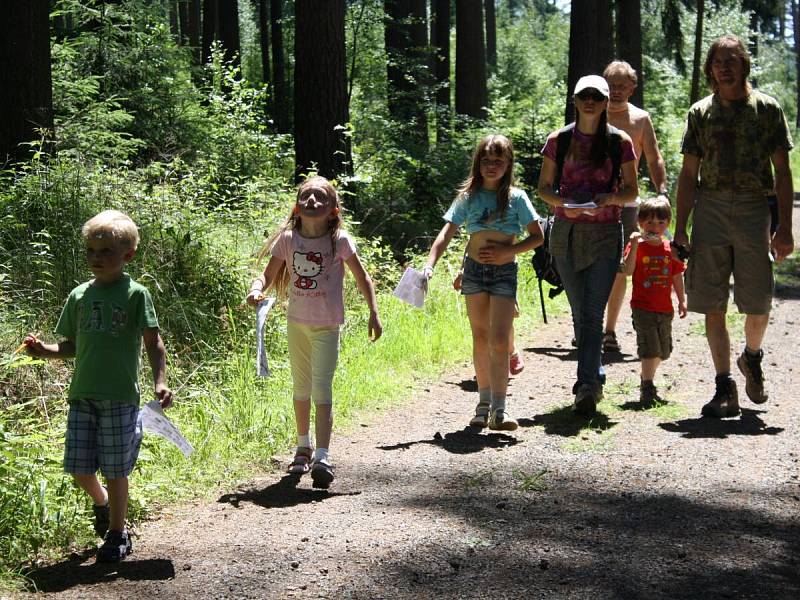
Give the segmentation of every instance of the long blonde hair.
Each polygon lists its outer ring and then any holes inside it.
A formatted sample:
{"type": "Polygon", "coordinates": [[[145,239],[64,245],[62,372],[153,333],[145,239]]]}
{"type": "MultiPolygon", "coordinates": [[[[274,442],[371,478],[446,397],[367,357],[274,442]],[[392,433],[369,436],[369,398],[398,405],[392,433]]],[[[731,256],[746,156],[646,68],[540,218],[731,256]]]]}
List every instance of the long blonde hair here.
{"type": "MultiPolygon", "coordinates": [[[[267,240],[260,251],[257,259],[259,263],[271,254],[274,247],[285,232],[292,230],[300,230],[302,223],[299,207],[299,202],[305,190],[312,187],[322,189],[325,193],[326,197],[333,200],[334,207],[328,225],[331,242],[332,255],[335,257],[336,245],[343,222],[341,213],[342,209],[338,194],[332,183],[322,176],[311,176],[298,186],[295,203],[286,220],[267,240]]],[[[289,284],[289,270],[285,261],[271,285],[279,295],[286,295],[289,284]]]]}
{"type": "Polygon", "coordinates": [[[505,159],[508,165],[496,192],[496,218],[502,218],[510,203],[511,189],[514,182],[513,170],[514,166],[514,153],[511,141],[505,136],[498,134],[490,134],[479,141],[473,154],[469,176],[462,183],[457,192],[459,198],[471,196],[483,186],[483,178],[480,172],[480,161],[485,155],[492,156],[498,156],[505,159]]]}

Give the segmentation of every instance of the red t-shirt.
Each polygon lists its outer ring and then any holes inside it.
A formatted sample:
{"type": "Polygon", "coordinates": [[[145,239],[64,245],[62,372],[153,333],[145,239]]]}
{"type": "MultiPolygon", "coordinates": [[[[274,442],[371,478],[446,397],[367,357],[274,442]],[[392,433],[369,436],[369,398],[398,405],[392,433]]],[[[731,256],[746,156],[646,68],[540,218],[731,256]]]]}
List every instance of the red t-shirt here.
{"type": "MultiPolygon", "coordinates": [[[[633,274],[633,282],[631,307],[653,312],[666,313],[674,313],[671,295],[673,284],[672,280],[673,276],[683,272],[686,267],[684,263],[676,259],[672,255],[669,241],[664,239],[662,244],[656,246],[642,240],[638,245],[635,270],[633,274]]],[[[629,242],[624,250],[627,258],[631,247],[629,242]]]]}

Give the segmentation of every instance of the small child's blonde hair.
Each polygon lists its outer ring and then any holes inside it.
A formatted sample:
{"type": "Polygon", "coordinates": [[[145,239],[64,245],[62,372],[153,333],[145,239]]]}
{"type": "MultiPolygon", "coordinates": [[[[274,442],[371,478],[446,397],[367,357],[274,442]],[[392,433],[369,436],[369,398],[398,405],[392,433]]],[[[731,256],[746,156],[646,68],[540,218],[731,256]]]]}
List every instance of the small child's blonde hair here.
{"type": "Polygon", "coordinates": [[[82,227],[82,235],[85,240],[111,238],[125,250],[136,250],[139,242],[139,232],[136,224],[128,215],[116,210],[105,210],[88,220],[82,227]]]}
{"type": "Polygon", "coordinates": [[[654,216],[659,219],[671,221],[672,211],[669,200],[665,198],[656,197],[643,200],[638,209],[638,221],[645,221],[654,216]]]}

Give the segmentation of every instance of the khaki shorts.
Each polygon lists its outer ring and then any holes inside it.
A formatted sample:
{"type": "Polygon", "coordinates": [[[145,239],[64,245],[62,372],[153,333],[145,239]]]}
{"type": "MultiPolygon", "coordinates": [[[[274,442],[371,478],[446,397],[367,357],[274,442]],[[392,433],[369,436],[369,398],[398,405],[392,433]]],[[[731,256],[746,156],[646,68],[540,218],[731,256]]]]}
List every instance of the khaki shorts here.
{"type": "Polygon", "coordinates": [[[688,311],[700,313],[727,312],[731,274],[734,281],[734,302],[742,314],[769,314],[774,288],[769,232],[770,216],[768,204],[764,196],[755,193],[713,192],[698,190],[694,208],[690,255],[685,276],[688,311]]]}
{"type": "Polygon", "coordinates": [[[290,320],[287,324],[287,334],[289,355],[293,382],[293,400],[303,401],[312,399],[316,405],[332,405],[332,384],[338,360],[340,330],[339,326],[316,326],[294,322],[290,320]]]}
{"type": "MultiPolygon", "coordinates": [[[[623,207],[621,213],[621,219],[623,230],[623,247],[628,244],[631,235],[634,231],[638,231],[638,213],[639,207],[637,203],[636,205],[623,207]]],[[[624,273],[624,261],[620,263],[619,272],[624,273]]]]}
{"type": "Polygon", "coordinates": [[[672,349],[672,327],[673,313],[662,313],[633,308],[632,313],[633,325],[637,335],[637,351],[639,359],[659,358],[663,360],[669,359],[672,349]]]}

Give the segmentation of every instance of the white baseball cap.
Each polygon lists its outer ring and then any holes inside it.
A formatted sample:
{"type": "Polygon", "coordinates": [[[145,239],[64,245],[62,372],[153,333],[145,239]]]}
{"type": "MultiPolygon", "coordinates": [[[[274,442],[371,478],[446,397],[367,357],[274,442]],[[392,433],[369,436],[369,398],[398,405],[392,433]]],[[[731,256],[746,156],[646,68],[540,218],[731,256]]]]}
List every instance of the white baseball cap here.
{"type": "Polygon", "coordinates": [[[578,95],[582,91],[586,89],[595,89],[605,96],[607,98],[609,98],[609,89],[607,81],[602,77],[598,75],[588,75],[580,78],[576,84],[574,90],[574,95],[578,95]]]}

